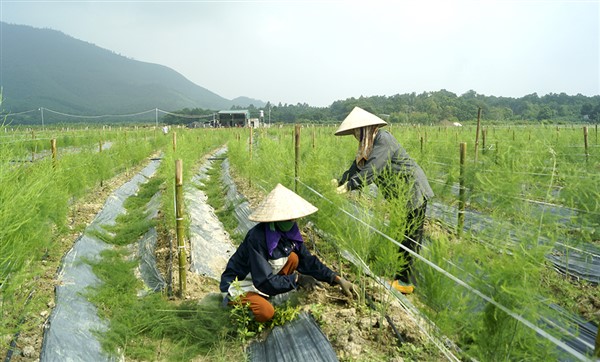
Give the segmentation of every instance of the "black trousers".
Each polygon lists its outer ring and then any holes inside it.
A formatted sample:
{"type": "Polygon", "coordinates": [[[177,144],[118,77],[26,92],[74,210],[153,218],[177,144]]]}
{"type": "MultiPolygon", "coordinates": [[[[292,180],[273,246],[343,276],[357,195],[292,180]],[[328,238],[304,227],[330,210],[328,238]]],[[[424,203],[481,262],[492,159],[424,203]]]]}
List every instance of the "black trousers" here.
{"type": "MultiPolygon", "coordinates": [[[[424,223],[426,214],[427,202],[426,200],[421,206],[409,212],[407,216],[407,225],[405,233],[406,237],[405,236],[401,244],[416,253],[419,253],[424,229],[424,223]]],[[[399,248],[399,252],[403,258],[407,263],[405,267],[396,274],[395,279],[399,280],[406,283],[410,282],[409,278],[412,271],[413,260],[413,256],[408,252],[402,248],[399,248]]]]}

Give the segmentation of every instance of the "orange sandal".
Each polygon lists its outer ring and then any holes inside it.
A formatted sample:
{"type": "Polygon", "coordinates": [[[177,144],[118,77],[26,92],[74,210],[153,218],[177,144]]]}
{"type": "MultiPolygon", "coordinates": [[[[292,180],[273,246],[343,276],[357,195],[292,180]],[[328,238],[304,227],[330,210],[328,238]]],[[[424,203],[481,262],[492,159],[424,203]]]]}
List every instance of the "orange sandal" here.
{"type": "Polygon", "coordinates": [[[394,280],[391,284],[392,287],[396,290],[404,294],[412,294],[414,291],[414,286],[409,284],[404,283],[398,280],[394,280]]]}

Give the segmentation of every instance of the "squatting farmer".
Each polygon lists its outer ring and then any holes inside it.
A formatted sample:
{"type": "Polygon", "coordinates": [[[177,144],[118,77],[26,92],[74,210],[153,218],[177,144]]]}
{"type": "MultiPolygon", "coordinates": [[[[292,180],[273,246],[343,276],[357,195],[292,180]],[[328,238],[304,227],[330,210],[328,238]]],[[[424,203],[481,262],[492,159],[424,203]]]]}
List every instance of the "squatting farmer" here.
{"type": "Polygon", "coordinates": [[[258,222],[247,234],[244,240],[229,260],[220,280],[220,290],[225,298],[224,302],[230,304],[235,300],[248,304],[257,322],[266,322],[274,317],[274,308],[269,301],[269,297],[288,292],[299,287],[311,290],[321,281],[327,282],[331,285],[339,284],[342,290],[347,296],[352,297],[355,290],[352,284],[334,272],[308,251],[299,230],[296,219],[309,215],[317,211],[316,207],[279,183],[249,216],[250,220],[258,222]]]}
{"type": "MultiPolygon", "coordinates": [[[[380,128],[388,124],[375,115],[356,106],[342,122],[335,134],[336,136],[353,135],[359,142],[357,154],[349,169],[335,182],[338,193],[342,193],[360,188],[374,182],[387,200],[402,198],[406,199],[406,228],[402,237],[402,245],[415,252],[419,252],[423,231],[427,202],[434,194],[422,169],[408,154],[391,133],[380,128]]],[[[414,286],[409,277],[413,261],[411,254],[401,247],[399,252],[403,261],[392,282],[392,286],[397,290],[403,293],[408,294],[413,292],[414,286]]]]}

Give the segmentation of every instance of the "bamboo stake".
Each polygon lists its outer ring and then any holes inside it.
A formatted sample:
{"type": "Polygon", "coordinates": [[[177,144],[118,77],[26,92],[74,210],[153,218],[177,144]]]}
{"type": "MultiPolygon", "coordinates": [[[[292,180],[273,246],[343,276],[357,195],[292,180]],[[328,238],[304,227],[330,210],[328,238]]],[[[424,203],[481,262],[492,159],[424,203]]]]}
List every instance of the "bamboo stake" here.
{"type": "Polygon", "coordinates": [[[466,194],[465,183],[465,163],[467,143],[460,143],[460,167],[459,182],[460,186],[459,191],[458,212],[457,219],[457,232],[458,238],[461,238],[463,230],[464,224],[464,217],[466,200],[465,199],[466,194]]]}
{"type": "MultiPolygon", "coordinates": [[[[32,162],[36,161],[35,160],[35,156],[37,148],[37,146],[36,142],[33,143],[32,152],[32,162]]],[[[33,128],[31,132],[32,134],[32,140],[35,140],[35,135],[33,130],[33,128]]]]}
{"type": "Polygon", "coordinates": [[[294,186],[294,190],[297,194],[297,186],[299,175],[299,171],[300,149],[300,131],[301,125],[297,124],[295,126],[295,171],[294,186]]]}
{"type": "Polygon", "coordinates": [[[499,150],[498,141],[496,141],[495,146],[496,144],[495,155],[495,163],[498,164],[498,160],[499,150]]]}
{"type": "Polygon", "coordinates": [[[587,163],[589,158],[588,145],[588,130],[587,126],[585,126],[583,127],[584,137],[584,144],[586,161],[587,163]]]}
{"type": "Polygon", "coordinates": [[[250,128],[249,137],[249,162],[250,164],[248,182],[249,187],[252,187],[252,169],[253,149],[253,128],[250,128]]]}
{"type": "Polygon", "coordinates": [[[186,290],[186,255],[184,239],[184,226],[183,219],[184,211],[183,188],[183,173],[182,160],[177,158],[175,165],[175,180],[176,224],[176,234],[178,245],[179,269],[179,275],[180,297],[184,298],[186,290]]]}
{"type": "Polygon", "coordinates": [[[177,140],[176,133],[177,132],[173,131],[173,135],[172,140],[173,151],[176,152],[177,146],[177,140]]]}
{"type": "Polygon", "coordinates": [[[474,161],[476,164],[478,160],[479,142],[480,122],[481,112],[482,110],[480,106],[478,109],[477,124],[476,130],[475,145],[475,156],[474,161]]]}
{"type": "Polygon", "coordinates": [[[486,129],[482,129],[481,131],[482,139],[482,153],[486,153],[486,139],[487,131],[486,129]]]}
{"type": "MultiPolygon", "coordinates": [[[[99,142],[99,153],[102,153],[102,139],[100,139],[99,142]]],[[[100,187],[103,187],[103,180],[101,177],[100,182],[100,187]]]]}
{"type": "Polygon", "coordinates": [[[56,167],[57,159],[57,152],[56,139],[51,139],[51,149],[53,162],[53,166],[56,167]]]}
{"type": "Polygon", "coordinates": [[[250,160],[252,160],[253,152],[253,130],[254,129],[250,128],[249,139],[249,156],[250,160]]]}

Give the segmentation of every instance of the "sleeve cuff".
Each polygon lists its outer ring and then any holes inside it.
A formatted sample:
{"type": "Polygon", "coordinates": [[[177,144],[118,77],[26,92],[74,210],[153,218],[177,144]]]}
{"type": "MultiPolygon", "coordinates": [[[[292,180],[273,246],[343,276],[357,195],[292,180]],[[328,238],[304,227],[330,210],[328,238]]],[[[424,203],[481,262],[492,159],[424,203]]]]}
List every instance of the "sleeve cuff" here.
{"type": "Polygon", "coordinates": [[[336,278],[338,275],[337,273],[333,272],[331,278],[329,282],[330,285],[332,286],[336,284],[336,278]]]}

